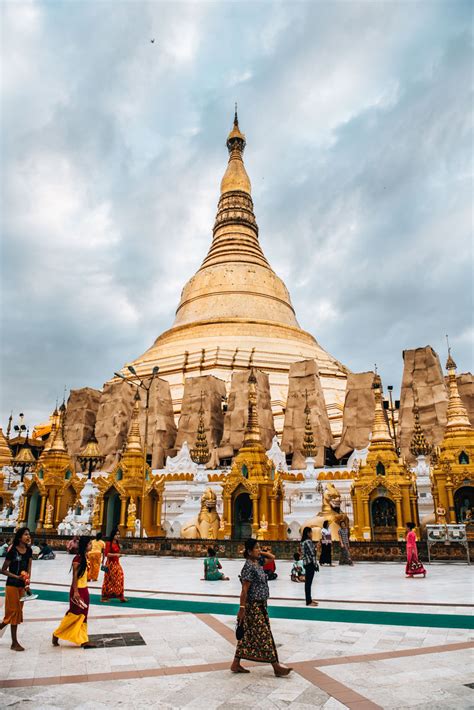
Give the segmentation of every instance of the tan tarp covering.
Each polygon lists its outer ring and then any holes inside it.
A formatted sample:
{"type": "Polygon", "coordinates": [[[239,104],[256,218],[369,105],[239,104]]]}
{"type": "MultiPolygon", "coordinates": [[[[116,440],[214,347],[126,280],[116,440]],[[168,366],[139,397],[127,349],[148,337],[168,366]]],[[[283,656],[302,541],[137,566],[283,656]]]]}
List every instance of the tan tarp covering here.
{"type": "MultiPolygon", "coordinates": [[[[218,446],[222,437],[224,422],[224,416],[222,406],[226,393],[225,382],[211,375],[187,378],[185,382],[184,391],[175,447],[179,449],[186,440],[190,448],[194,447],[199,423],[199,412],[201,401],[201,391],[204,414],[204,421],[210,453],[218,446]]],[[[213,458],[209,461],[209,466],[219,463],[213,458]]]]}
{"type": "Polygon", "coordinates": [[[302,450],[306,416],[304,412],[306,404],[305,394],[307,390],[308,398],[308,403],[311,409],[310,417],[314,439],[317,449],[315,461],[317,466],[324,465],[324,447],[331,447],[334,443],[316,362],[315,360],[307,360],[294,363],[290,366],[288,396],[286,405],[281,448],[286,453],[293,453],[292,468],[305,468],[305,456],[302,450]]]}
{"type": "Polygon", "coordinates": [[[341,440],[335,451],[336,458],[340,458],[346,455],[354,449],[363,449],[369,444],[369,435],[372,430],[375,407],[375,400],[373,388],[374,372],[369,371],[362,373],[350,373],[348,377],[343,416],[343,428],[341,440]]]}
{"type": "MultiPolygon", "coordinates": [[[[98,411],[101,394],[100,390],[86,387],[84,388],[71,390],[67,403],[67,411],[65,425],[66,443],[68,451],[73,459],[80,453],[89,440],[93,431],[98,411]]],[[[79,462],[75,460],[76,470],[82,469],[79,462]]]]}
{"type": "MultiPolygon", "coordinates": [[[[244,432],[247,423],[248,411],[248,386],[249,370],[234,372],[232,377],[230,394],[228,400],[228,408],[224,418],[224,430],[219,452],[220,457],[232,456],[242,445],[244,432]]],[[[271,443],[275,433],[272,410],[268,375],[262,371],[255,370],[257,385],[257,403],[259,423],[262,442],[267,450],[271,447],[271,443]]]]}

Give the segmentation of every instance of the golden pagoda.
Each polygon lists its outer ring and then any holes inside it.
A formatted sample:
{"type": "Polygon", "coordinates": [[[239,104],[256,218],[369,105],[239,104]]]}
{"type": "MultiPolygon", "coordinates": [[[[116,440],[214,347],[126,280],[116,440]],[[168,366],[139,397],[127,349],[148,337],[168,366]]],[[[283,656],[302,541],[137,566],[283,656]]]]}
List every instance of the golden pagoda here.
{"type": "Polygon", "coordinates": [[[69,508],[74,507],[84,482],[75,473],[73,462],[67,450],[64,437],[66,407],[64,401],[60,408],[55,410],[52,417],[52,427],[50,436],[36,464],[35,474],[25,484],[25,504],[23,508],[23,521],[30,529],[39,531],[47,527],[56,528],[66,515],[69,508]],[[46,516],[49,510],[47,523],[46,516]]]}
{"type": "Polygon", "coordinates": [[[446,366],[448,381],[448,393],[447,422],[444,436],[437,453],[437,457],[431,473],[432,491],[435,509],[442,507],[447,513],[447,522],[453,524],[457,522],[471,522],[474,517],[474,430],[471,424],[465,407],[459,394],[456,376],[456,365],[449,350],[446,366]]]}
{"type": "Polygon", "coordinates": [[[253,368],[248,378],[249,388],[248,417],[243,444],[235,458],[223,485],[224,522],[219,531],[219,538],[233,538],[242,539],[251,536],[269,540],[284,540],[287,536],[287,531],[283,516],[284,487],[279,473],[275,471],[275,466],[267,456],[261,441],[257,410],[256,378],[253,368]]]}
{"type": "Polygon", "coordinates": [[[103,533],[109,535],[113,527],[118,526],[122,535],[132,534],[131,520],[141,519],[140,533],[143,528],[148,536],[164,536],[165,532],[161,524],[161,518],[164,487],[164,476],[153,476],[150,468],[146,462],[144,448],[142,444],[139,426],[140,408],[140,397],[137,390],[135,397],[130,426],[127,438],[121,458],[110,474],[96,478],[94,482],[98,485],[99,491],[96,502],[98,508],[96,520],[103,533]]]}
{"type": "Polygon", "coordinates": [[[208,463],[211,457],[208,445],[204,421],[203,398],[203,394],[201,391],[201,399],[199,413],[199,419],[197,435],[195,445],[193,449],[190,452],[191,457],[194,462],[200,465],[204,465],[208,463]]]}
{"type": "Polygon", "coordinates": [[[295,362],[310,359],[316,359],[331,419],[338,422],[336,426],[342,427],[341,405],[344,396],[348,371],[319,345],[315,338],[299,326],[288,291],[282,280],[272,269],[262,250],[251,194],[251,184],[243,160],[246,139],[240,128],[236,111],[232,129],[227,138],[228,164],[220,186],[220,193],[211,246],[199,269],[184,286],[173,326],[159,336],[147,351],[132,362],[140,377],[151,375],[153,366],[159,366],[161,376],[170,383],[175,415],[180,413],[185,377],[206,373],[228,382],[236,369],[247,369],[250,365],[269,373],[272,404],[277,430],[282,428],[290,365],[295,362]]]}
{"type": "Polygon", "coordinates": [[[406,523],[412,521],[418,528],[419,522],[416,485],[414,475],[399,461],[384,412],[380,377],[376,375],[374,379],[375,405],[374,423],[366,463],[360,467],[355,476],[351,491],[353,508],[354,526],[351,534],[354,539],[359,541],[404,539],[406,523]]]}

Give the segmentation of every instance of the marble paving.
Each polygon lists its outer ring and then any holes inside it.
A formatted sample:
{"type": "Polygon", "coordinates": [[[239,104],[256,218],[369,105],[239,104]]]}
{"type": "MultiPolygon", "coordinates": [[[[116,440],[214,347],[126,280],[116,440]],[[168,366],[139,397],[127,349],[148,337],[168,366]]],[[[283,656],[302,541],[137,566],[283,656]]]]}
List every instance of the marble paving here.
{"type": "MultiPolygon", "coordinates": [[[[234,619],[230,616],[132,608],[119,604],[90,606],[89,634],[140,634],[146,645],[111,647],[83,650],[64,643],[57,649],[51,645],[51,633],[68,607],[65,603],[39,599],[25,606],[25,621],[18,634],[27,651],[18,654],[9,650],[9,629],[0,640],[0,707],[26,707],[36,710],[115,708],[289,708],[299,710],[314,708],[336,709],[474,708],[473,632],[469,629],[396,626],[272,618],[272,628],[281,660],[295,668],[289,678],[275,679],[270,666],[249,664],[249,675],[233,675],[228,669],[234,650],[234,619]]],[[[362,609],[433,614],[471,615],[473,610],[472,570],[464,564],[432,564],[426,579],[405,580],[402,565],[387,563],[361,563],[351,568],[323,568],[316,578],[314,590],[322,608],[362,609]]],[[[202,582],[202,559],[123,557],[127,594],[138,599],[183,599],[235,603],[239,592],[238,574],[242,560],[222,560],[225,571],[232,579],[228,582],[202,582]]],[[[58,589],[68,591],[70,557],[60,553],[54,561],[34,562],[32,587],[37,590],[58,589]]],[[[272,604],[290,608],[302,605],[303,586],[289,581],[290,562],[278,562],[279,579],[271,583],[272,604]]]]}

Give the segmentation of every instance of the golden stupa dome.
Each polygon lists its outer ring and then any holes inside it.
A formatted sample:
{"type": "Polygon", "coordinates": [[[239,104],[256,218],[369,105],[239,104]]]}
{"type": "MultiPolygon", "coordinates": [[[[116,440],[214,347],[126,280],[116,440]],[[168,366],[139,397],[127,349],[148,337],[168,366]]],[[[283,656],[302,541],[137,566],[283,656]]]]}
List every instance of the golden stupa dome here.
{"type": "Polygon", "coordinates": [[[318,344],[314,337],[299,326],[288,290],[280,277],[273,271],[262,250],[251,194],[251,183],[244,166],[243,157],[246,141],[235,114],[233,127],[226,141],[229,154],[227,167],[221,182],[221,190],[210,248],[200,267],[184,286],[172,327],[160,335],[149,349],[132,363],[140,375],[150,375],[154,366],[159,366],[161,376],[170,382],[176,412],[180,410],[184,377],[196,374],[211,374],[229,381],[232,371],[252,365],[269,373],[273,400],[279,410],[286,399],[289,367],[292,363],[308,359],[315,359],[328,390],[328,406],[333,407],[338,421],[342,418],[335,403],[343,400],[347,370],[318,344]]]}

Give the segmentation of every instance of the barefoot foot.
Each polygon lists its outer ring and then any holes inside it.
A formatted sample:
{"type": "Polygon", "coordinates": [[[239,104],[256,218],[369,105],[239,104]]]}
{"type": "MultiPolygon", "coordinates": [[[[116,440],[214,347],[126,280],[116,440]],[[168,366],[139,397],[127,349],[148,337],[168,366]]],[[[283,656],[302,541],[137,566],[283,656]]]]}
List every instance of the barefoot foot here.
{"type": "Polygon", "coordinates": [[[57,647],[58,645],[59,647],[59,641],[58,637],[56,637],[53,633],[52,638],[52,645],[57,647]]]}
{"type": "Polygon", "coordinates": [[[233,663],[231,666],[230,670],[234,673],[249,673],[250,671],[239,664],[241,663],[233,663]]]}
{"type": "Polygon", "coordinates": [[[11,645],[11,650],[21,652],[25,650],[19,643],[16,643],[11,645]]]}

